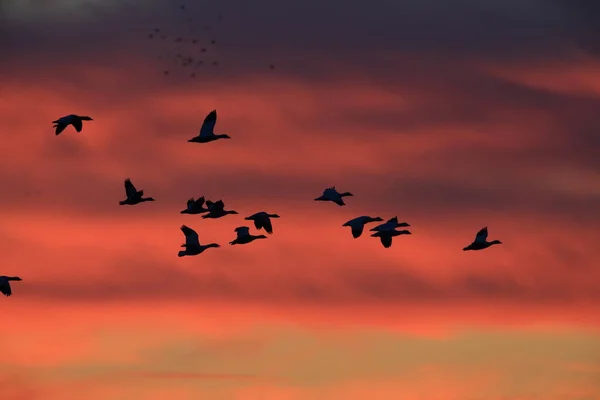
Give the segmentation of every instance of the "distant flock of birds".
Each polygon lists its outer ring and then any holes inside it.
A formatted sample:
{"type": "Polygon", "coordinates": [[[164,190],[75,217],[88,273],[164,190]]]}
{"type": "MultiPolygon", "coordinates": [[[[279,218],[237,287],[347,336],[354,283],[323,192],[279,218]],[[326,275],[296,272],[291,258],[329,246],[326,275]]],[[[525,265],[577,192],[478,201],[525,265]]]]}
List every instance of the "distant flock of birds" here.
{"type": "MultiPolygon", "coordinates": [[[[176,47],[175,51],[170,50],[165,54],[157,56],[159,60],[164,61],[168,59],[175,65],[190,69],[189,78],[195,78],[197,73],[196,70],[208,64],[207,58],[210,53],[212,59],[211,64],[215,67],[219,65],[214,53],[211,49],[215,47],[217,43],[216,39],[212,38],[203,44],[196,30],[196,21],[191,17],[187,17],[188,33],[185,35],[169,35],[162,29],[158,27],[153,28],[147,35],[149,40],[160,43],[173,43],[176,47]]],[[[169,76],[173,71],[169,66],[165,66],[162,72],[165,76],[169,76]]],[[[179,5],[180,12],[185,13],[189,11],[185,4],[179,5]]],[[[220,24],[223,20],[223,15],[219,13],[215,19],[220,24]]],[[[207,32],[212,30],[210,25],[203,25],[202,30],[207,32]]],[[[268,68],[272,70],[276,67],[271,63],[268,68]]]]}
{"type": "MultiPolygon", "coordinates": [[[[181,214],[202,214],[203,219],[209,218],[216,219],[232,214],[239,214],[233,210],[226,210],[223,200],[213,201],[201,197],[197,199],[190,198],[181,214]]],[[[396,216],[369,230],[375,232],[370,236],[379,238],[384,248],[391,248],[393,237],[412,234],[407,230],[399,230],[395,228],[410,227],[407,222],[399,222],[396,216]]],[[[185,249],[178,252],[178,257],[199,255],[209,248],[217,248],[221,246],[217,243],[201,244],[197,232],[186,225],[180,227],[185,237],[185,243],[180,246],[185,249]]],[[[208,143],[221,139],[232,139],[227,134],[215,134],[214,129],[217,119],[217,113],[214,109],[206,117],[201,127],[198,135],[187,141],[193,143],[208,143]]],[[[57,136],[65,130],[71,124],[77,132],[81,132],[83,128],[83,121],[93,121],[92,117],[70,114],[52,122],[57,136]]],[[[126,199],[119,201],[119,205],[135,205],[145,202],[156,201],[151,197],[144,197],[144,191],[136,189],[130,179],[125,179],[124,183],[126,199]]],[[[273,227],[271,219],[281,216],[261,211],[244,218],[252,222],[257,230],[263,229],[269,234],[273,234],[273,227]]],[[[360,216],[346,222],[342,226],[351,228],[351,233],[354,238],[360,237],[366,224],[383,221],[382,217],[360,216]]],[[[239,226],[234,229],[237,237],[228,244],[235,245],[248,244],[258,239],[267,239],[266,235],[254,235],[250,233],[250,226],[239,226]]],[[[324,190],[321,196],[313,199],[317,201],[331,202],[344,207],[344,197],[354,196],[349,192],[339,193],[333,185],[324,190]]],[[[496,244],[502,244],[499,240],[487,241],[488,230],[486,226],[477,233],[473,242],[462,250],[482,250],[496,244]]],[[[0,276],[0,292],[6,296],[12,296],[10,281],[21,281],[21,277],[0,276]]]]}

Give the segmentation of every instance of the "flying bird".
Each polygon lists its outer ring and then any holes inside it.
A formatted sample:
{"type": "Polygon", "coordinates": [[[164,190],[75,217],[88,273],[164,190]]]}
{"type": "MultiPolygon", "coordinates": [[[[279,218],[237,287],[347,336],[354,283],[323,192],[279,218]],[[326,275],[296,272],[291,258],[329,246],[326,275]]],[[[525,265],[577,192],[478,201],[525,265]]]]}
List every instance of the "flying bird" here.
{"type": "Polygon", "coordinates": [[[93,119],[88,116],[81,116],[70,114],[71,115],[64,116],[52,122],[55,129],[55,135],[58,135],[66,129],[69,125],[73,125],[73,126],[77,132],[81,132],[83,127],[83,121],[92,121],[93,119]]]}
{"type": "Polygon", "coordinates": [[[186,209],[183,210],[179,213],[184,214],[199,214],[204,213],[209,211],[209,209],[204,207],[205,200],[204,196],[201,197],[195,200],[193,197],[188,200],[186,209]]]}
{"type": "Polygon", "coordinates": [[[341,226],[345,227],[347,226],[351,227],[351,232],[353,237],[356,238],[360,237],[363,231],[365,224],[373,222],[383,221],[383,219],[379,217],[361,216],[348,221],[341,226]]]}
{"type": "Polygon", "coordinates": [[[254,221],[254,224],[257,230],[264,228],[269,235],[273,233],[271,218],[280,218],[279,214],[270,214],[266,212],[262,211],[245,218],[245,220],[250,220],[254,221]]]}
{"type": "Polygon", "coordinates": [[[480,250],[485,249],[493,245],[498,244],[502,244],[502,242],[498,240],[494,240],[490,242],[487,241],[488,233],[487,225],[479,231],[476,235],[475,240],[469,245],[463,249],[463,251],[472,250],[480,250]]]}
{"type": "Polygon", "coordinates": [[[231,139],[227,134],[215,134],[214,129],[217,119],[217,111],[213,109],[206,117],[202,125],[198,136],[188,140],[188,142],[199,143],[206,143],[214,141],[220,139],[231,139]]]}
{"type": "Polygon", "coordinates": [[[391,230],[387,230],[379,231],[371,235],[373,237],[379,237],[382,244],[384,248],[390,248],[392,244],[392,239],[393,237],[405,234],[411,234],[411,232],[407,230],[404,230],[398,231],[394,229],[389,229],[391,230]]]}
{"type": "Polygon", "coordinates": [[[238,212],[231,210],[224,210],[224,201],[220,200],[213,202],[209,200],[205,202],[208,209],[208,213],[204,214],[201,218],[210,218],[214,219],[222,217],[229,214],[238,214],[238,212]]]}
{"type": "Polygon", "coordinates": [[[197,232],[190,228],[183,224],[180,229],[185,236],[186,242],[180,246],[186,249],[178,252],[178,257],[189,256],[194,256],[200,254],[209,248],[217,248],[221,246],[215,243],[211,243],[206,245],[200,245],[199,238],[197,232]]]}
{"type": "Polygon", "coordinates": [[[314,199],[316,201],[330,201],[340,206],[344,206],[345,204],[342,198],[349,196],[353,196],[353,194],[348,192],[340,193],[337,191],[335,186],[330,187],[324,190],[322,196],[314,199]]]}
{"type": "Polygon", "coordinates": [[[260,235],[256,236],[249,233],[249,227],[245,226],[241,226],[234,229],[237,235],[236,239],[230,242],[230,245],[241,244],[246,244],[251,242],[257,239],[264,239],[268,238],[264,235],[260,235]]]}
{"type": "Polygon", "coordinates": [[[0,293],[1,293],[8,297],[12,295],[12,289],[11,291],[10,281],[22,281],[21,277],[16,277],[0,276],[0,293]]]}
{"type": "Polygon", "coordinates": [[[378,225],[370,230],[371,231],[379,232],[380,231],[391,230],[400,227],[410,227],[409,223],[404,222],[398,223],[398,219],[397,216],[390,219],[383,224],[378,225]]]}
{"type": "Polygon", "coordinates": [[[155,199],[151,197],[143,197],[145,191],[141,190],[137,190],[128,177],[124,182],[125,190],[127,198],[124,200],[119,202],[119,205],[134,205],[142,202],[151,201],[155,201],[155,199]]]}

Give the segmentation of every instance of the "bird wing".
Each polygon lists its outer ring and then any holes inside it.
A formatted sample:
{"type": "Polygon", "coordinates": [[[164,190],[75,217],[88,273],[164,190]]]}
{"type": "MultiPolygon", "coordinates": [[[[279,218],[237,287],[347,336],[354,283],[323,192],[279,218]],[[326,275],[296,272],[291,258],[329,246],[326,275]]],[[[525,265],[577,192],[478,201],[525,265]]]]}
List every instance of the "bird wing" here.
{"type": "Polygon", "coordinates": [[[56,127],[55,134],[56,135],[58,135],[63,132],[67,125],[64,124],[60,122],[59,122],[54,125],[55,129],[56,127]]]}
{"type": "Polygon", "coordinates": [[[219,201],[214,202],[212,206],[214,211],[220,211],[224,210],[224,202],[221,200],[217,200],[219,201]]]}
{"type": "Polygon", "coordinates": [[[475,242],[481,243],[479,242],[486,242],[486,240],[488,236],[488,231],[487,227],[483,227],[476,235],[475,240],[475,242]]]}
{"type": "MultiPolygon", "coordinates": [[[[203,206],[205,202],[205,198],[202,196],[194,201],[194,205],[200,208],[201,207],[203,206]]],[[[193,201],[193,198],[192,199],[193,201]]]]}
{"type": "Polygon", "coordinates": [[[268,234],[272,234],[273,232],[272,223],[269,217],[268,216],[264,216],[261,218],[261,223],[265,230],[268,234]]]}
{"type": "Polygon", "coordinates": [[[77,132],[81,132],[83,124],[82,120],[79,118],[73,118],[71,122],[77,132]]]}
{"type": "Polygon", "coordinates": [[[246,226],[236,227],[235,231],[237,234],[238,239],[239,237],[248,236],[249,234],[249,227],[246,226]]]}
{"type": "Polygon", "coordinates": [[[331,198],[331,201],[340,206],[344,206],[345,204],[342,198],[338,196],[336,197],[331,198]]]}
{"type": "Polygon", "coordinates": [[[351,226],[351,231],[354,238],[356,238],[360,237],[363,232],[364,226],[364,224],[354,224],[352,225],[351,226]]]}
{"type": "Polygon", "coordinates": [[[216,122],[217,118],[217,114],[216,110],[212,110],[206,117],[201,127],[199,135],[201,137],[206,137],[214,135],[214,129],[216,122]]]}
{"type": "Polygon", "coordinates": [[[257,230],[259,230],[263,228],[263,224],[261,220],[259,218],[255,218],[254,220],[253,218],[254,225],[257,230]]]}
{"type": "Polygon", "coordinates": [[[185,225],[182,225],[180,229],[184,233],[186,240],[186,247],[190,248],[191,247],[196,247],[200,246],[199,239],[197,232],[190,228],[185,225]]]}
{"type": "Polygon", "coordinates": [[[380,236],[380,240],[385,249],[391,247],[392,243],[392,237],[393,236],[385,234],[387,235],[382,235],[380,236]]]}
{"type": "Polygon", "coordinates": [[[397,216],[396,216],[392,218],[385,222],[388,224],[396,224],[398,223],[398,219],[397,216]]]}
{"type": "Polygon", "coordinates": [[[0,292],[6,296],[11,296],[12,293],[10,285],[8,280],[4,279],[1,279],[0,282],[0,292]]]}
{"type": "Polygon", "coordinates": [[[127,178],[126,180],[125,178],[124,184],[127,198],[133,198],[137,197],[138,193],[135,187],[129,178],[127,178]]]}

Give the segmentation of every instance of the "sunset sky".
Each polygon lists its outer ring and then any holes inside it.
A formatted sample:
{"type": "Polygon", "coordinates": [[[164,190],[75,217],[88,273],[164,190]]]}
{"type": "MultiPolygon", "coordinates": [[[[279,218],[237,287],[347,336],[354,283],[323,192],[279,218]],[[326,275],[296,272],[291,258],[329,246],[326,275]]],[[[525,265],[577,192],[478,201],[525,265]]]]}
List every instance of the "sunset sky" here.
{"type": "Polygon", "coordinates": [[[331,0],[67,1],[3,0],[0,8],[0,115],[3,135],[0,144],[1,275],[23,277],[12,284],[13,296],[0,298],[0,397],[4,400],[364,400],[600,400],[600,5],[590,0],[331,0]],[[362,214],[410,222],[412,235],[396,238],[389,250],[367,235],[354,240],[343,223],[362,214]],[[207,52],[194,77],[164,59],[180,51],[171,38],[189,37],[186,19],[190,17],[207,52]],[[279,215],[270,238],[242,246],[228,246],[245,217],[262,210],[279,215]],[[203,195],[241,213],[214,220],[179,213],[188,198],[203,195]],[[201,242],[222,244],[198,256],[179,258],[183,223],[198,231],[201,242]],[[206,144],[187,143],[213,108],[219,115],[215,130],[233,138],[206,144]],[[71,126],[55,137],[51,121],[71,113],[93,117],[78,135],[71,126]],[[503,244],[478,252],[462,252],[483,225],[503,244]],[[121,207],[125,177],[157,202],[121,207]],[[312,201],[330,185],[353,193],[344,206],[312,201]],[[171,36],[161,45],[147,36],[155,27],[171,36]]]}

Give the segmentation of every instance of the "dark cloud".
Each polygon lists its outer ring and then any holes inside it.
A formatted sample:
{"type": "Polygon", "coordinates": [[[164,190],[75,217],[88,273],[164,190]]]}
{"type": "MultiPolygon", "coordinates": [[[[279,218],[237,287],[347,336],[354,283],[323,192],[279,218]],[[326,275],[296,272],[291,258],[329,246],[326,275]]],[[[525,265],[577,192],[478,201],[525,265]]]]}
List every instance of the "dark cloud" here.
{"type": "Polygon", "coordinates": [[[260,0],[250,3],[240,0],[229,0],[221,2],[189,3],[185,12],[180,10],[178,2],[154,1],[119,3],[107,1],[105,6],[93,11],[74,7],[62,7],[58,18],[50,12],[50,3],[36,5],[37,14],[51,16],[26,19],[4,12],[5,37],[3,45],[16,61],[30,55],[46,62],[92,58],[99,64],[119,63],[116,59],[107,57],[106,52],[147,54],[151,60],[155,54],[147,35],[155,27],[159,27],[171,35],[189,35],[187,18],[194,18],[194,25],[206,38],[214,36],[219,40],[215,49],[224,67],[233,73],[263,70],[272,62],[276,64],[278,73],[287,71],[301,76],[317,70],[330,76],[337,72],[321,60],[331,59],[357,66],[374,74],[390,74],[402,63],[401,56],[417,53],[436,54],[440,63],[462,54],[494,59],[519,57],[526,54],[530,57],[558,57],[560,40],[579,37],[568,29],[570,22],[560,4],[533,0],[512,0],[503,2],[463,0],[447,3],[434,0],[393,2],[386,0],[371,1],[367,12],[364,3],[355,1],[326,5],[316,0],[296,0],[283,3],[275,0],[260,0]],[[382,54],[399,56],[394,63],[380,58],[382,54]],[[204,32],[203,26],[211,26],[210,31],[204,32]],[[223,21],[217,21],[218,15],[223,15],[223,21]]]}

